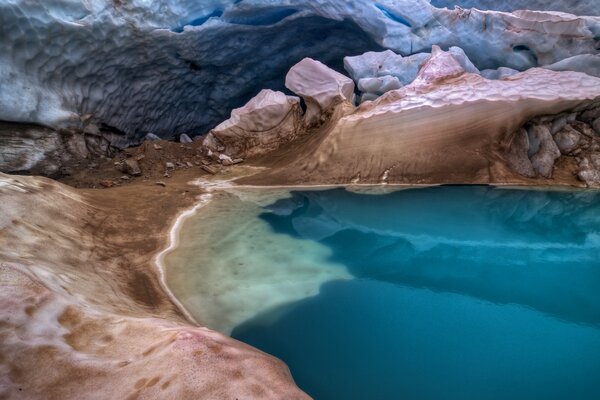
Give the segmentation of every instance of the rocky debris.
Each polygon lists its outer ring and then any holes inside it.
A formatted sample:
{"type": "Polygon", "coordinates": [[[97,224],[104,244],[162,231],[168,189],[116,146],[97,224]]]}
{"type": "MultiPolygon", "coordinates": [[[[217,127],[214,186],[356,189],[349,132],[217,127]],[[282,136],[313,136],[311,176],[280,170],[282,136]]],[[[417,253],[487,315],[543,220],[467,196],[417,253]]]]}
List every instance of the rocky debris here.
{"type": "Polygon", "coordinates": [[[575,173],[578,179],[590,186],[596,186],[600,184],[600,136],[596,134],[593,126],[596,116],[600,114],[600,101],[591,101],[573,111],[555,115],[538,117],[526,124],[527,140],[525,140],[522,129],[513,135],[513,141],[506,155],[510,166],[521,175],[529,177],[538,176],[548,178],[552,176],[553,166],[560,157],[574,158],[577,169],[575,173]],[[536,174],[532,175],[528,165],[529,160],[536,174]]]}
{"type": "Polygon", "coordinates": [[[529,147],[529,140],[527,130],[522,128],[514,135],[507,154],[507,160],[509,164],[515,171],[524,176],[532,178],[535,177],[535,172],[528,155],[529,147]]]}
{"type": "Polygon", "coordinates": [[[159,186],[166,187],[166,183],[162,181],[158,181],[154,183],[159,186]]]}
{"type": "Polygon", "coordinates": [[[584,182],[589,186],[596,186],[600,185],[600,154],[596,153],[597,154],[591,154],[589,158],[585,157],[579,162],[579,166],[578,179],[584,182]]]}
{"type": "Polygon", "coordinates": [[[105,188],[110,188],[114,186],[114,182],[110,180],[101,180],[99,183],[99,185],[105,188]]]}
{"type": "Polygon", "coordinates": [[[141,169],[137,161],[134,159],[129,158],[124,161],[121,165],[122,169],[122,171],[130,175],[135,176],[140,176],[142,173],[141,169]]]}
{"type": "Polygon", "coordinates": [[[56,130],[34,125],[14,123],[0,122],[0,172],[36,174],[56,178],[66,174],[75,167],[83,167],[93,164],[93,160],[103,157],[109,157],[113,155],[114,151],[109,142],[102,136],[64,130],[56,130]]]}
{"type": "Polygon", "coordinates": [[[203,141],[204,146],[209,149],[208,156],[219,162],[219,152],[225,152],[229,157],[245,158],[264,154],[274,150],[297,137],[302,116],[299,98],[266,89],[262,91],[243,107],[233,110],[231,114],[231,118],[225,121],[210,131],[203,141]]]}
{"type": "Polygon", "coordinates": [[[554,139],[561,153],[564,155],[568,154],[576,150],[581,139],[581,134],[576,130],[570,126],[566,126],[563,128],[554,135],[554,139]]]}
{"type": "Polygon", "coordinates": [[[165,165],[165,169],[170,170],[175,169],[175,164],[171,162],[166,162],[165,165]]]}
{"type": "Polygon", "coordinates": [[[234,164],[232,158],[225,154],[220,154],[219,156],[219,160],[222,164],[226,166],[234,164]]]}
{"type": "Polygon", "coordinates": [[[545,125],[534,125],[527,129],[530,146],[529,149],[530,153],[533,153],[530,158],[534,171],[539,175],[546,178],[551,178],[554,164],[555,161],[560,157],[561,153],[550,132],[550,129],[545,125]]]}
{"type": "Polygon", "coordinates": [[[157,144],[153,144],[153,148],[156,150],[162,150],[163,148],[163,147],[157,144]]]}
{"type": "Polygon", "coordinates": [[[193,141],[187,134],[183,133],[184,134],[181,134],[179,138],[179,142],[183,144],[188,144],[193,142],[193,141]]]}
{"type": "Polygon", "coordinates": [[[592,123],[592,127],[594,131],[597,135],[600,135],[600,117],[598,118],[596,118],[592,123]]]}
{"type": "Polygon", "coordinates": [[[208,165],[201,165],[200,168],[206,172],[212,175],[215,175],[217,172],[217,170],[208,165]]]}
{"type": "Polygon", "coordinates": [[[285,86],[296,94],[302,97],[307,106],[305,117],[306,123],[310,125],[320,120],[321,115],[337,104],[344,102],[352,102],[355,86],[353,80],[335,71],[318,61],[309,58],[305,58],[291,68],[286,77],[285,82],[285,86]]]}
{"type": "Polygon", "coordinates": [[[188,170],[196,168],[199,175],[203,172],[197,167],[204,163],[208,165],[217,163],[208,157],[206,148],[199,142],[183,145],[175,141],[163,141],[157,142],[143,142],[140,146],[127,148],[116,153],[112,159],[102,158],[93,160],[97,166],[91,170],[88,163],[86,168],[78,167],[72,168],[73,175],[69,177],[64,177],[60,180],[76,187],[98,187],[98,181],[105,179],[112,180],[117,185],[127,185],[141,180],[153,182],[157,180],[163,180],[166,171],[169,177],[181,170],[188,170]],[[142,174],[135,178],[128,174],[124,175],[125,160],[136,160],[142,174]],[[166,169],[167,162],[173,165],[172,169],[166,169]],[[156,146],[161,147],[157,151],[156,146]],[[123,176],[128,176],[124,180],[123,176]]]}

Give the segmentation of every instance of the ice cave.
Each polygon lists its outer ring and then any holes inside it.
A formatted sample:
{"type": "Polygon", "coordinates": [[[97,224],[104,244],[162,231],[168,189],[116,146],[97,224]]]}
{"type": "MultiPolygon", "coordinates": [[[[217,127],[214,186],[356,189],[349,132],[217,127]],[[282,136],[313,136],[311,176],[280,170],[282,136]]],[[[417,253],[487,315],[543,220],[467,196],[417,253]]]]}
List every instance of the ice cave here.
{"type": "Polygon", "coordinates": [[[600,1],[589,0],[0,0],[0,398],[13,399],[535,399],[599,399],[600,387],[600,1]]]}

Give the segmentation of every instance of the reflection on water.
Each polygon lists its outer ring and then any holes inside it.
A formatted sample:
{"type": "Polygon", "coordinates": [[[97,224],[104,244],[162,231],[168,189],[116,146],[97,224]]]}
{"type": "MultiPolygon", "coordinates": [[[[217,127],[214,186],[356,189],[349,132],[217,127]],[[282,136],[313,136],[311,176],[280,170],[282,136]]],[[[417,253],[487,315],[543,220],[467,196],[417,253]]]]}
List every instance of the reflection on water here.
{"type": "Polygon", "coordinates": [[[396,192],[382,196],[350,193],[344,190],[291,193],[291,197],[274,202],[260,217],[279,235],[318,242],[332,251],[328,261],[345,265],[357,279],[323,284],[318,295],[262,313],[235,328],[233,336],[285,360],[299,385],[317,399],[387,399],[391,398],[428,399],[595,399],[600,397],[600,195],[595,192],[552,192],[496,189],[481,187],[440,187],[396,192]]]}
{"type": "Polygon", "coordinates": [[[448,186],[423,189],[411,189],[382,194],[354,193],[341,189],[317,191],[274,192],[250,190],[226,193],[182,226],[180,247],[166,257],[168,284],[184,305],[204,324],[232,335],[286,361],[300,387],[318,399],[600,399],[600,192],[558,192],[448,186]]]}
{"type": "Polygon", "coordinates": [[[281,200],[269,207],[272,211],[261,215],[276,232],[300,238],[316,240],[332,249],[331,261],[344,264],[354,276],[446,292],[461,293],[496,303],[516,303],[572,321],[600,326],[600,192],[551,192],[495,189],[484,187],[436,187],[425,189],[400,191],[383,196],[358,195],[342,190],[318,192],[293,192],[291,198],[281,200]]]}

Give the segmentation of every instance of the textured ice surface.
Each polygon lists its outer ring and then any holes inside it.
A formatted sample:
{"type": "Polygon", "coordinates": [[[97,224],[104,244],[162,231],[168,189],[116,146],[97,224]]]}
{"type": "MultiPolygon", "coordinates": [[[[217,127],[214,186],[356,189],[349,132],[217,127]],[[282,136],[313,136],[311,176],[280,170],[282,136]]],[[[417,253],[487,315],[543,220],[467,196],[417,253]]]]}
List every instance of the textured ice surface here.
{"type": "Polygon", "coordinates": [[[243,105],[263,88],[283,89],[283,79],[289,68],[304,57],[311,57],[342,71],[342,57],[388,48],[404,56],[429,50],[433,44],[461,47],[478,69],[493,69],[503,66],[521,70],[535,66],[552,64],[573,56],[598,53],[599,19],[561,14],[522,12],[515,14],[469,10],[436,9],[424,0],[383,0],[376,2],[357,0],[215,0],[211,1],[167,0],[152,1],[60,0],[41,2],[13,0],[0,3],[0,119],[40,123],[52,126],[105,124],[126,132],[130,138],[140,138],[150,131],[162,136],[204,133],[226,118],[232,109],[243,105]]]}
{"type": "Polygon", "coordinates": [[[316,119],[337,101],[352,101],[355,86],[353,81],[346,76],[332,70],[318,61],[313,60],[309,58],[305,58],[300,62],[292,67],[286,77],[285,83],[287,88],[303,98],[307,105],[306,118],[309,121],[316,119]]]}
{"type": "Polygon", "coordinates": [[[559,11],[571,13],[579,15],[600,15],[600,7],[596,1],[592,0],[431,0],[431,4],[437,7],[444,7],[453,8],[457,6],[464,8],[476,8],[484,10],[513,11],[523,9],[551,11],[559,11]]]}

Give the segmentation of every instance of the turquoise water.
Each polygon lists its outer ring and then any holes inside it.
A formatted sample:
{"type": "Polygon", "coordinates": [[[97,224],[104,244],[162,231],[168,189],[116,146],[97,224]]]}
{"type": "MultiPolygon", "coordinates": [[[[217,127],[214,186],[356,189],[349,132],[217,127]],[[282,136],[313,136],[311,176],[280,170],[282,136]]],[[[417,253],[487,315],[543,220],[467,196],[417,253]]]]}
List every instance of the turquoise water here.
{"type": "MultiPolygon", "coordinates": [[[[317,399],[600,399],[600,194],[596,192],[552,192],[452,186],[399,191],[383,195],[353,193],[343,190],[292,192],[289,197],[273,202],[251,218],[274,238],[288,238],[294,243],[312,243],[326,249],[323,264],[345,267],[351,279],[338,279],[321,282],[315,294],[271,307],[238,324],[231,335],[286,361],[299,387],[317,399]]],[[[246,256],[249,263],[264,250],[256,245],[246,256]]],[[[288,257],[297,259],[310,256],[290,248],[288,257]]],[[[275,268],[286,269],[285,259],[275,268]]]]}

